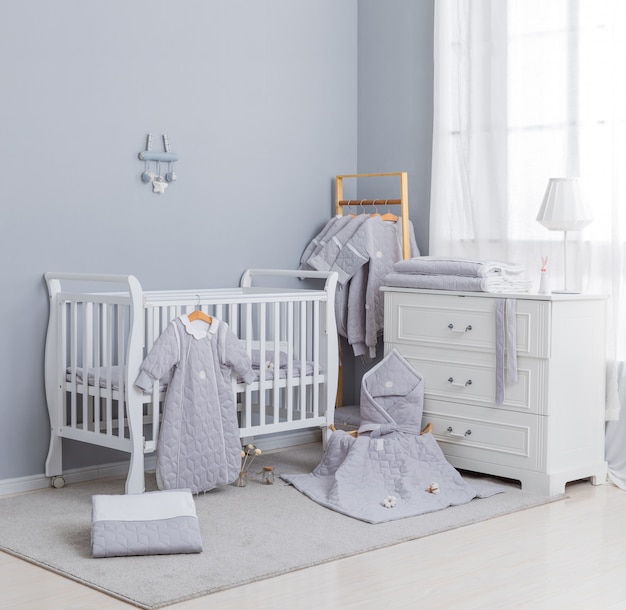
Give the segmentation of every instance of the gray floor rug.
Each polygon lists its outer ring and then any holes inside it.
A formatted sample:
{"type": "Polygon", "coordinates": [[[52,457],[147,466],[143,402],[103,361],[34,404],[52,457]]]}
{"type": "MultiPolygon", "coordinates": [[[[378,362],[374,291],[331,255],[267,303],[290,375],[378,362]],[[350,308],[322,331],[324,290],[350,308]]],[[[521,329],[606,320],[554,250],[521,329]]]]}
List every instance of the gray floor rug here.
{"type": "MultiPolygon", "coordinates": [[[[265,485],[253,478],[245,488],[226,486],[195,497],[204,548],[201,554],[92,559],[90,542],[92,494],[123,493],[124,479],[112,479],[68,485],[61,489],[48,489],[0,499],[0,549],[139,607],[153,609],[288,572],[477,522],[560,499],[565,496],[548,498],[522,492],[517,485],[504,483],[507,489],[505,493],[425,515],[374,525],[350,518],[319,505],[277,478],[275,485],[265,485]]],[[[272,465],[277,473],[309,473],[321,460],[320,446],[305,446],[258,457],[251,469],[260,471],[264,465],[272,465]]],[[[149,490],[156,489],[154,477],[148,478],[149,490]]]]}

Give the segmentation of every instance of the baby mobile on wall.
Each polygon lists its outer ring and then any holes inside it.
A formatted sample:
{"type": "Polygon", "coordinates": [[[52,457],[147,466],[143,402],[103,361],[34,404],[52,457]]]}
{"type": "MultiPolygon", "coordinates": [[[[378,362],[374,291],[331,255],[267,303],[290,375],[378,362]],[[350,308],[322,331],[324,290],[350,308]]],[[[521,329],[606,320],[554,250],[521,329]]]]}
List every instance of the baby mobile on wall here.
{"type": "Polygon", "coordinates": [[[164,152],[152,152],[152,134],[148,134],[146,142],[146,150],[139,153],[139,159],[144,161],[144,170],[141,176],[142,181],[147,184],[151,183],[154,193],[163,194],[169,183],[174,182],[177,178],[173,166],[178,159],[178,154],[170,151],[169,138],[167,134],[162,135],[164,152]],[[168,169],[164,177],[161,174],[161,163],[168,163],[168,169]],[[150,167],[150,162],[154,162],[154,172],[150,167]]]}

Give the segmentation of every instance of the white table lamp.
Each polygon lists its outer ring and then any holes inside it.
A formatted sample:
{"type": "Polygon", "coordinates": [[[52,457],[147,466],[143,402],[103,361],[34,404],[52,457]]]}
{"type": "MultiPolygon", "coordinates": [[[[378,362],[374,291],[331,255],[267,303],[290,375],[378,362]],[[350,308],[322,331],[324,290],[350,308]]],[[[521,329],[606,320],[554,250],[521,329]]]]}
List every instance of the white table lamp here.
{"type": "Polygon", "coordinates": [[[543,201],[538,213],[536,220],[550,230],[564,231],[563,247],[564,251],[564,290],[555,292],[569,292],[567,286],[567,231],[579,231],[589,224],[592,220],[580,187],[579,178],[550,178],[548,184],[543,201]]]}

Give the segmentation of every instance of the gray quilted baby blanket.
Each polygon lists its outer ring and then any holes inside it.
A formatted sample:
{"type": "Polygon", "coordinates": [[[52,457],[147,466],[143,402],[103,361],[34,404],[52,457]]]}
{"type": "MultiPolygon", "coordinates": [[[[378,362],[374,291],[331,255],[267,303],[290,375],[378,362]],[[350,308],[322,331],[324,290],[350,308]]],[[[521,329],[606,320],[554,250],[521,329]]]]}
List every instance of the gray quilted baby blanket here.
{"type": "Polygon", "coordinates": [[[126,495],[92,495],[92,530],[91,534],[92,552],[94,557],[191,553],[201,553],[203,548],[193,496],[189,490],[175,490],[126,495]]]}
{"type": "Polygon", "coordinates": [[[469,502],[474,498],[489,496],[504,490],[498,486],[489,483],[479,490],[465,481],[457,470],[449,464],[433,436],[429,433],[420,434],[424,391],[422,378],[396,350],[392,350],[383,360],[363,376],[360,402],[361,425],[357,439],[339,429],[330,436],[327,448],[319,464],[311,474],[285,474],[280,477],[318,503],[343,514],[370,523],[379,523],[426,513],[469,502]]]}

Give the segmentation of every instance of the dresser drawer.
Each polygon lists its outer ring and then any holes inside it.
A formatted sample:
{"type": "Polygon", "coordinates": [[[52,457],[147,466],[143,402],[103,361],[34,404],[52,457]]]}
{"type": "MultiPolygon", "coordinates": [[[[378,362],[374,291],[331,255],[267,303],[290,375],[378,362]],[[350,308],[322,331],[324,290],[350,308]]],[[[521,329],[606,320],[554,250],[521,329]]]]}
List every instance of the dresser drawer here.
{"type": "MultiPolygon", "coordinates": [[[[495,358],[494,353],[480,352],[468,352],[461,350],[446,350],[435,348],[421,348],[415,345],[402,345],[398,349],[411,365],[423,378],[426,397],[452,402],[482,406],[493,406],[495,402],[496,381],[495,358]]],[[[547,391],[545,392],[549,360],[524,357],[518,357],[517,364],[518,382],[511,384],[507,382],[505,370],[504,401],[500,408],[532,413],[548,415],[547,391]]]]}
{"type": "Polygon", "coordinates": [[[545,426],[549,418],[532,414],[526,414],[509,411],[501,411],[495,408],[475,407],[430,400],[426,400],[424,410],[422,426],[431,423],[433,427],[432,432],[446,456],[497,464],[529,470],[541,470],[545,468],[545,454],[540,450],[546,433],[545,426]]]}
{"type": "MultiPolygon", "coordinates": [[[[496,297],[492,298],[385,291],[385,342],[426,345],[444,347],[448,349],[465,349],[494,352],[496,338],[495,319],[496,297]]],[[[516,299],[516,312],[517,352],[522,355],[545,358],[549,357],[550,347],[546,339],[549,335],[549,303],[523,299],[516,299]]]]}

